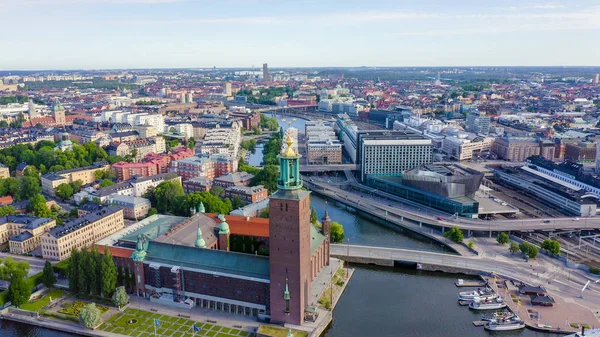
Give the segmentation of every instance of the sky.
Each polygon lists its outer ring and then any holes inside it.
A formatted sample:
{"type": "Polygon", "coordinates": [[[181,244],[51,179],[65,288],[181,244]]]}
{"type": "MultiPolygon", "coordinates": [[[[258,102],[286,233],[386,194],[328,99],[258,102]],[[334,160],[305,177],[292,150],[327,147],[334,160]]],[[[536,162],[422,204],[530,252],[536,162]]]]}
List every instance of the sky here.
{"type": "Polygon", "coordinates": [[[600,66],[600,2],[596,0],[535,1],[495,0],[269,0],[0,0],[0,70],[159,68],[259,67],[266,62],[270,67],[381,66],[600,66]]]}

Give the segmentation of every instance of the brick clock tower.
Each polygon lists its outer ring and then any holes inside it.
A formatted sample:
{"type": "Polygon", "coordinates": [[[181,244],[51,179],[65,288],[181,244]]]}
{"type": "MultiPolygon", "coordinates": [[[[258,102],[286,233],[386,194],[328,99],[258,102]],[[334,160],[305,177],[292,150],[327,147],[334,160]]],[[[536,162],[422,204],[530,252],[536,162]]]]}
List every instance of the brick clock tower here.
{"type": "Polygon", "coordinates": [[[280,176],[278,182],[278,191],[270,196],[270,237],[269,241],[270,257],[270,312],[271,320],[275,323],[288,323],[300,325],[304,322],[305,310],[309,304],[311,283],[310,272],[311,268],[310,245],[311,241],[310,232],[310,192],[301,189],[302,185],[299,168],[299,160],[301,156],[294,151],[292,138],[287,134],[283,148],[279,156],[280,162],[280,176]]]}

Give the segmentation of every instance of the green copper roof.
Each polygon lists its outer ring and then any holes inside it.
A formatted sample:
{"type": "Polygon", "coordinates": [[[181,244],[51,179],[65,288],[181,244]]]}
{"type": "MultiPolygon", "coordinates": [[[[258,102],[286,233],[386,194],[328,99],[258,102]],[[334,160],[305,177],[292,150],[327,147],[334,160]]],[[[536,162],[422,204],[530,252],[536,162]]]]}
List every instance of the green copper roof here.
{"type": "Polygon", "coordinates": [[[195,241],[195,247],[198,248],[206,248],[206,243],[202,235],[202,232],[200,227],[198,227],[197,232],[197,237],[195,241]]]}
{"type": "Polygon", "coordinates": [[[64,108],[58,99],[59,98],[56,98],[53,103],[52,109],[53,111],[62,110],[64,111],[65,110],[64,108]]]}
{"type": "Polygon", "coordinates": [[[311,235],[311,246],[310,244],[311,252],[311,256],[312,256],[322,243],[325,241],[326,237],[322,234],[320,230],[313,225],[311,223],[310,227],[311,235]]]}
{"type": "Polygon", "coordinates": [[[145,262],[154,262],[172,266],[178,266],[228,274],[269,280],[269,272],[270,270],[268,257],[210,249],[198,249],[194,247],[157,242],[149,242],[145,262]]]}
{"type": "Polygon", "coordinates": [[[201,213],[205,213],[205,207],[202,201],[201,201],[198,206],[198,212],[201,213]]]}

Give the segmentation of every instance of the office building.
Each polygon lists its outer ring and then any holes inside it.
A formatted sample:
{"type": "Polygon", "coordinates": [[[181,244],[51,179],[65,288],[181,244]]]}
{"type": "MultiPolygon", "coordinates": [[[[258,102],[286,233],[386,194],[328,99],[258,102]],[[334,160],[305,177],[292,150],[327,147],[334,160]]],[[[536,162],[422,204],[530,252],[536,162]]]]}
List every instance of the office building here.
{"type": "Polygon", "coordinates": [[[523,162],[529,157],[541,154],[540,153],[540,148],[539,141],[533,138],[525,137],[498,137],[492,145],[491,151],[497,155],[499,159],[516,162],[523,162]]]}
{"type": "Polygon", "coordinates": [[[69,257],[73,248],[80,249],[85,247],[89,247],[97,241],[123,228],[124,224],[123,210],[115,206],[103,206],[98,210],[87,214],[82,217],[71,220],[44,233],[41,238],[42,254],[43,258],[47,260],[63,260],[69,257]]]}
{"type": "Polygon", "coordinates": [[[596,74],[594,75],[593,84],[600,84],[600,74],[596,74]]]}
{"type": "Polygon", "coordinates": [[[272,80],[272,78],[268,68],[268,64],[266,63],[264,63],[263,66],[263,81],[266,82],[271,82],[272,80]]]}
{"type": "Polygon", "coordinates": [[[490,128],[490,117],[485,115],[485,112],[481,111],[470,111],[466,118],[466,129],[471,132],[482,135],[486,135],[489,134],[490,128]]]}
{"type": "Polygon", "coordinates": [[[479,210],[479,204],[474,198],[483,178],[483,173],[456,165],[449,165],[429,164],[405,171],[401,175],[389,176],[367,176],[367,185],[412,201],[453,214],[470,218],[477,217],[479,210]]]}
{"type": "Polygon", "coordinates": [[[578,162],[596,162],[596,156],[597,148],[595,143],[582,141],[578,143],[567,143],[565,147],[565,159],[578,162]]]}
{"type": "Polygon", "coordinates": [[[368,130],[358,132],[357,145],[357,163],[360,164],[361,172],[361,178],[364,182],[367,176],[372,175],[397,175],[403,172],[432,162],[432,143],[431,139],[426,138],[419,134],[409,131],[368,130]]]}
{"type": "Polygon", "coordinates": [[[227,97],[231,97],[232,95],[232,86],[231,82],[225,82],[224,85],[224,95],[227,97]]]}
{"type": "Polygon", "coordinates": [[[305,131],[307,154],[307,163],[317,165],[338,164],[342,164],[342,143],[337,138],[333,129],[333,123],[321,121],[307,121],[305,124],[305,131]]]}

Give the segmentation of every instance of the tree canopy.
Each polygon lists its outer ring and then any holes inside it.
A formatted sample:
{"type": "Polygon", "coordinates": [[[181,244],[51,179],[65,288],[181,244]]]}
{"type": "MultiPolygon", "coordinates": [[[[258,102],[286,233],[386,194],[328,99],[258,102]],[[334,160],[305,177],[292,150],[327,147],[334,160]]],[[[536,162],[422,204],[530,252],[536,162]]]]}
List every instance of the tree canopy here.
{"type": "Polygon", "coordinates": [[[542,243],[541,248],[546,250],[550,253],[554,255],[558,255],[560,253],[560,249],[561,247],[559,242],[555,240],[547,239],[542,243]]]}
{"type": "Polygon", "coordinates": [[[501,232],[498,234],[497,241],[498,243],[502,245],[506,244],[510,242],[510,238],[509,238],[508,234],[504,233],[505,232],[501,232]]]}
{"type": "Polygon", "coordinates": [[[449,239],[453,241],[454,242],[459,243],[463,242],[464,238],[464,235],[461,229],[456,226],[454,226],[443,234],[444,237],[449,239]]]}
{"type": "Polygon", "coordinates": [[[102,323],[101,314],[100,310],[96,307],[95,303],[91,303],[82,308],[82,309],[79,313],[78,318],[80,323],[84,326],[91,329],[101,324],[102,323]]]}
{"type": "Polygon", "coordinates": [[[50,261],[46,260],[43,271],[42,278],[42,283],[48,288],[50,288],[56,283],[57,279],[54,273],[54,271],[52,265],[50,261]]]}
{"type": "Polygon", "coordinates": [[[344,231],[343,226],[339,223],[335,221],[331,223],[330,230],[330,241],[333,243],[339,243],[343,242],[344,238],[344,231]]]}

